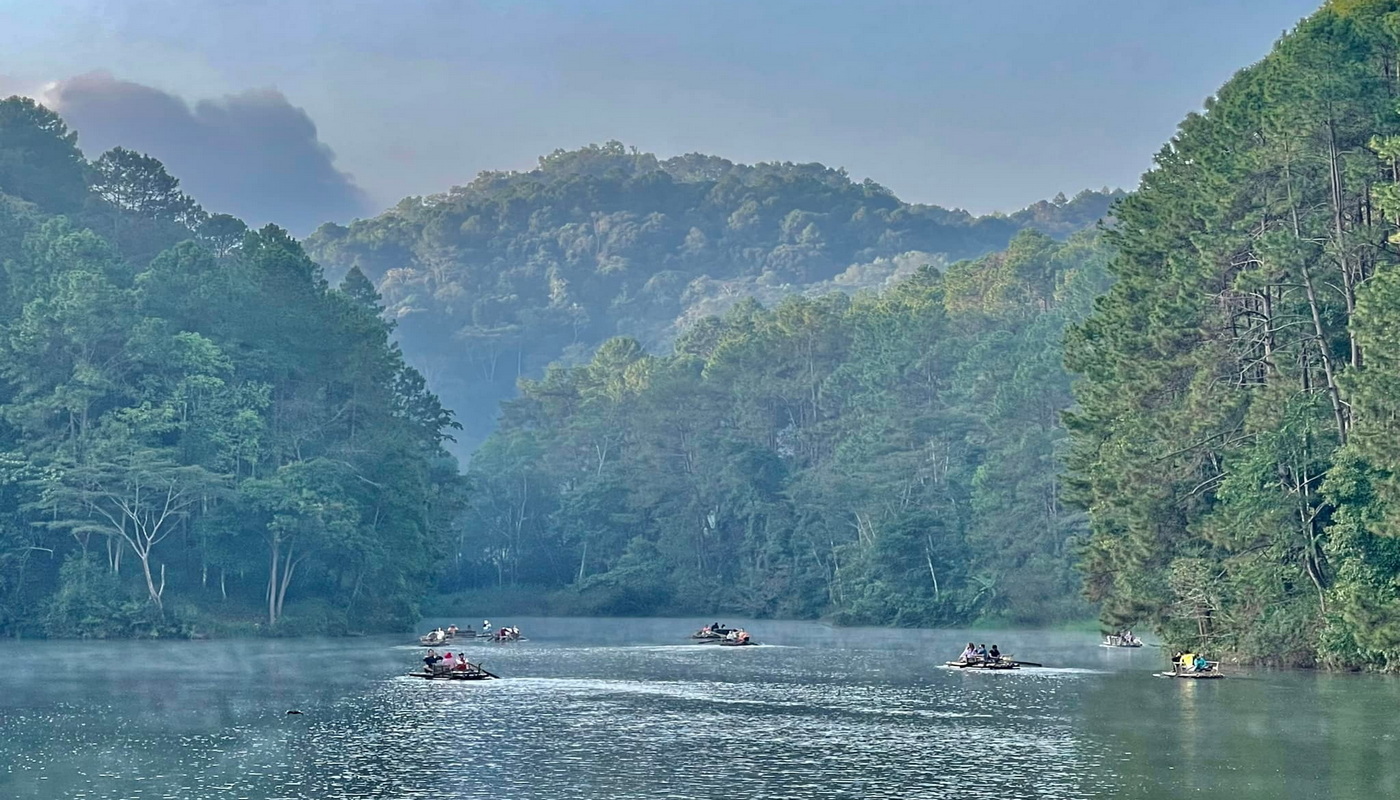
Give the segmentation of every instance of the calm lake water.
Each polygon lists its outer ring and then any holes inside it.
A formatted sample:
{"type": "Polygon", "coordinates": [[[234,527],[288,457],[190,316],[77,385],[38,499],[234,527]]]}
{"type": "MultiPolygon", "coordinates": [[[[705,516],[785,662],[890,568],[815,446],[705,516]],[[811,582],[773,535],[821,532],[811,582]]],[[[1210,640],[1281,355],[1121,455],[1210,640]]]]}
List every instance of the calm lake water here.
{"type": "Polygon", "coordinates": [[[513,645],[461,644],[504,680],[448,684],[402,677],[422,652],[402,637],[326,640],[135,643],[0,642],[0,798],[180,798],[414,798],[534,800],[569,798],[1146,798],[1400,798],[1400,680],[1380,677],[1241,670],[1225,681],[1187,682],[1152,677],[1164,660],[1158,649],[1107,650],[1088,634],[835,629],[814,623],[755,622],[748,626],[763,647],[729,648],[689,644],[685,638],[702,620],[501,620],[521,625],[530,641],[513,645]],[[1000,644],[1004,651],[1053,667],[1006,673],[964,673],[942,667],[970,639],[1000,644]]]}

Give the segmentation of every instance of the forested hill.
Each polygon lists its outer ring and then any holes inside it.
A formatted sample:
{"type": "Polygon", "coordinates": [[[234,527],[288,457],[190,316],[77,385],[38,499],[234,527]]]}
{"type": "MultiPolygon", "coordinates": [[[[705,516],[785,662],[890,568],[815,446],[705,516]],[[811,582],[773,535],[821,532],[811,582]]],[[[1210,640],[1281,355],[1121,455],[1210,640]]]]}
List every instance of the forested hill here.
{"type": "Polygon", "coordinates": [[[153,158],[117,148],[88,163],[63,120],[29,99],[0,100],[0,635],[174,636],[223,631],[322,632],[400,627],[416,619],[418,601],[435,582],[464,496],[456,465],[441,447],[452,419],[394,346],[373,286],[357,271],[333,289],[294,240],[275,226],[252,232],[231,216],[206,213],[153,158]]]}
{"type": "Polygon", "coordinates": [[[736,164],[721,158],[694,154],[664,160],[611,143],[544,156],[535,171],[484,173],[470,184],[431,198],[408,198],[378,218],[322,228],[305,243],[310,254],[334,274],[357,267],[376,283],[399,326],[397,334],[408,354],[467,427],[462,442],[476,443],[491,429],[500,400],[513,396],[518,377],[538,377],[550,362],[581,363],[602,340],[628,334],[649,348],[664,350],[684,325],[704,315],[722,312],[742,297],[757,296],[770,303],[792,294],[884,287],[924,264],[943,264],[1004,248],[1017,231],[1030,226],[1059,238],[1092,225],[1103,216],[1117,193],[1093,192],[1042,202],[1010,216],[975,217],[965,212],[905,203],[877,183],[853,181],[842,171],[815,164],[736,164]]]}
{"type": "Polygon", "coordinates": [[[1039,624],[1087,616],[1074,563],[1085,515],[1060,501],[1060,457],[1067,438],[1058,415],[1071,402],[1060,342],[1067,325],[1083,318],[1106,283],[1105,253],[1096,234],[1079,234],[1062,244],[1036,231],[1022,231],[1005,251],[940,270],[924,267],[882,293],[790,298],[767,310],[751,300],[698,323],[680,337],[672,354],[650,354],[631,337],[609,339],[585,365],[553,367],[506,406],[501,424],[475,457],[469,476],[473,489],[452,589],[517,587],[534,598],[550,594],[549,610],[607,614],[736,612],[789,617],[829,616],[843,623],[949,626],[990,619],[1039,624]]]}
{"type": "Polygon", "coordinates": [[[1335,0],[1282,39],[1270,55],[1226,84],[1202,114],[1188,116],[1137,192],[1117,208],[1115,286],[1069,341],[1070,364],[1083,375],[1076,389],[1072,483],[1076,499],[1091,511],[1093,534],[1086,561],[1090,590],[1112,621],[1153,623],[1175,642],[1281,663],[1396,669],[1400,664],[1400,230],[1400,1],[1335,0]]]}

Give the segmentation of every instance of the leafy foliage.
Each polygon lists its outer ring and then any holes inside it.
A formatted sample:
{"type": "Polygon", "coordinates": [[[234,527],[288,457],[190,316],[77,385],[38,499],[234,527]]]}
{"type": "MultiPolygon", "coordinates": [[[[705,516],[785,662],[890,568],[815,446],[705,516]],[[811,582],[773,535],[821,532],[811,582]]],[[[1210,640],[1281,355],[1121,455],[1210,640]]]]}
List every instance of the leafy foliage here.
{"type": "Polygon", "coordinates": [[[1069,339],[1069,363],[1078,372],[1071,481],[1077,501],[1090,511],[1093,531],[1084,561],[1091,595],[1112,625],[1151,621],[1174,642],[1280,663],[1395,668],[1400,652],[1394,619],[1400,571],[1394,554],[1397,450],[1394,382],[1400,286],[1395,276],[1400,118],[1395,112],[1400,82],[1400,4],[1389,0],[1332,1],[1279,42],[1272,55],[1227,82],[1202,114],[1188,116],[1137,192],[1116,207],[1114,287],[1069,339]]]}
{"type": "Polygon", "coordinates": [[[584,365],[554,367],[505,406],[501,425],[472,460],[470,522],[451,589],[523,585],[563,591],[571,610],[621,614],[724,609],[759,615],[811,617],[822,613],[852,624],[947,625],[988,618],[1040,623],[1083,615],[1072,562],[1084,515],[1059,503],[1059,456],[1066,437],[1056,413],[1069,402],[1069,377],[1060,365],[1061,334],[1103,287],[1105,255],[1096,236],[1080,235],[1064,245],[1036,231],[1023,231],[1005,252],[952,266],[945,275],[926,267],[883,293],[789,298],[770,310],[750,301],[699,322],[677,340],[673,355],[651,356],[634,338],[611,338],[584,365]]]}
{"type": "Polygon", "coordinates": [[[442,445],[455,423],[392,343],[377,293],[355,272],[336,290],[290,236],[272,225],[253,233],[231,216],[206,214],[154,158],[118,148],[87,164],[62,120],[31,101],[13,98],[0,104],[0,453],[0,632],[86,636],[185,636],[211,624],[256,625],[265,630],[287,630],[300,605],[318,610],[312,625],[325,630],[400,626],[415,618],[418,599],[432,585],[463,496],[461,479],[442,445]]]}

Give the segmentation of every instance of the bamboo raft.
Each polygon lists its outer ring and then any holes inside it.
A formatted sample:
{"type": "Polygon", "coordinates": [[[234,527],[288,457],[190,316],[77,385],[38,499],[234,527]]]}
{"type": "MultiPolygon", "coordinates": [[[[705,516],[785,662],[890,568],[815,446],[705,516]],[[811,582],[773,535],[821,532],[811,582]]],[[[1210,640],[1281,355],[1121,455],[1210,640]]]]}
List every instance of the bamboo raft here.
{"type": "Polygon", "coordinates": [[[1216,669],[1212,669],[1207,671],[1184,671],[1176,670],[1157,673],[1160,677],[1196,680],[1217,679],[1222,679],[1227,677],[1216,669]]]}
{"type": "Polygon", "coordinates": [[[713,629],[705,630],[701,630],[691,634],[690,638],[700,640],[717,640],[722,638],[735,629],[713,629]]]}
{"type": "Polygon", "coordinates": [[[431,680],[448,680],[461,681],[498,679],[498,676],[479,667],[466,670],[449,669],[438,667],[431,670],[427,669],[410,672],[407,676],[431,680]]]}
{"type": "Polygon", "coordinates": [[[961,669],[998,670],[1013,670],[1020,669],[1020,665],[1012,661],[998,661],[994,662],[988,661],[975,661],[971,662],[953,661],[945,662],[945,666],[961,669]]]}

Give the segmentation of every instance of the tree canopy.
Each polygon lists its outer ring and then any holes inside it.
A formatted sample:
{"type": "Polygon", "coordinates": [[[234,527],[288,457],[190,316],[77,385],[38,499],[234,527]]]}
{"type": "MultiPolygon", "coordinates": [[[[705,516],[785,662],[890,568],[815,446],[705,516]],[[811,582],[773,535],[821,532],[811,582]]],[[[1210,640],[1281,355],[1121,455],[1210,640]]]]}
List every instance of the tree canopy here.
{"type": "Polygon", "coordinates": [[[464,496],[455,463],[442,448],[455,423],[393,344],[378,296],[358,272],[333,288],[298,243],[275,225],[253,232],[233,217],[205,213],[156,159],[118,147],[88,164],[77,149],[75,136],[54,113],[24,98],[0,102],[0,437],[0,633],[100,636],[167,636],[217,628],[299,631],[398,627],[416,618],[418,601],[434,584],[464,496]]]}
{"type": "Polygon", "coordinates": [[[945,274],[926,267],[885,292],[789,298],[768,310],[751,301],[697,323],[677,340],[673,354],[653,355],[632,337],[611,338],[584,365],[552,367],[505,406],[501,425],[472,460],[472,495],[460,566],[448,588],[523,586],[555,593],[557,608],[613,614],[726,610],[763,616],[826,616],[852,624],[955,625],[986,619],[1044,623],[1085,616],[1073,563],[1085,516],[1059,502],[1059,456],[1067,438],[1057,412],[1069,403],[1069,376],[1061,365],[1060,336],[1103,287],[1105,254],[1096,235],[1082,234],[1064,244],[1036,231],[1022,231],[1006,252],[952,265],[945,274]]]}
{"type": "Polygon", "coordinates": [[[1078,373],[1070,487],[1093,521],[1085,562],[1090,595],[1111,623],[1152,622],[1172,641],[1276,663],[1395,668],[1400,657],[1400,579],[1395,476],[1400,467],[1395,425],[1397,257],[1400,54],[1400,4],[1389,0],[1351,0],[1329,4],[1282,39],[1266,59],[1238,73],[1199,113],[1188,116],[1136,193],[1117,205],[1111,271],[1117,282],[1068,340],[1069,363],[1078,373]]]}
{"type": "Polygon", "coordinates": [[[405,350],[465,422],[463,445],[477,444],[491,429],[501,400],[514,396],[517,378],[538,378],[552,361],[581,364],[600,343],[616,335],[631,336],[653,351],[663,351],[696,318],[722,312],[743,297],[757,296],[772,304],[787,296],[885,287],[925,264],[941,265],[1003,248],[1019,229],[1030,227],[1062,238],[1096,223],[1119,193],[1103,190],[1036,204],[1016,214],[976,217],[966,212],[903,202],[878,183],[853,181],[844,171],[817,164],[771,163],[745,165],[697,153],[664,160],[613,142],[545,155],[533,171],[487,173],[442,195],[408,198],[378,217],[344,226],[325,225],[306,241],[311,255],[335,273],[358,267],[383,294],[405,350]]]}

